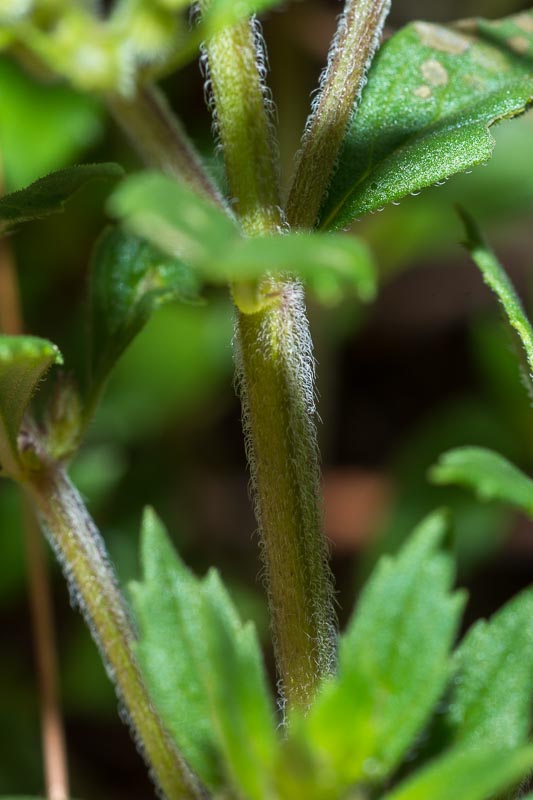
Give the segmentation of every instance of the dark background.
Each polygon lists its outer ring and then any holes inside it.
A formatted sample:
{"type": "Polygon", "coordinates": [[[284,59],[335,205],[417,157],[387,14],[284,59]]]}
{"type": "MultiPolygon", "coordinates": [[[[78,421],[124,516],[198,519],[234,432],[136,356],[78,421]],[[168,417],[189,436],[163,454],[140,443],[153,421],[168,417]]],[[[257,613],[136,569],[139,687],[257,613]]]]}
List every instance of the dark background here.
{"type": "MultiPolygon", "coordinates": [[[[462,231],[451,207],[458,199],[480,219],[531,312],[531,233],[533,214],[533,114],[494,130],[498,144],[491,164],[356,224],[352,230],[372,243],[380,268],[381,288],[377,302],[365,309],[352,299],[331,310],[309,304],[318,365],[325,503],[342,622],[350,612],[360,583],[381,550],[394,550],[426,511],[445,504],[454,510],[459,580],[471,592],[465,622],[489,614],[533,578],[533,532],[527,520],[495,504],[480,505],[465,491],[431,487],[426,471],[442,451],[460,444],[485,445],[499,450],[527,471],[533,469],[533,420],[496,302],[458,244],[462,231]]],[[[137,575],[138,526],[143,505],[151,503],[165,520],[183,556],[198,572],[217,564],[245,615],[256,619],[272,669],[267,617],[249,500],[238,404],[232,385],[232,312],[226,293],[208,289],[206,306],[172,306],[160,311],[124,357],[72,473],[104,535],[124,586],[137,575]]],[[[119,723],[113,692],[80,616],[71,610],[64,582],[51,558],[62,688],[74,796],[92,800],[137,800],[154,796],[127,730],[119,723]]],[[[107,159],[133,168],[138,164],[123,138],[96,104],[60,86],[38,86],[9,61],[0,60],[0,139],[6,188],[13,189],[64,163],[107,159]]],[[[34,794],[42,791],[36,676],[27,597],[19,496],[14,486],[0,484],[0,794],[34,794]]],[[[102,210],[106,189],[98,184],[76,196],[64,216],[30,224],[14,240],[27,330],[57,342],[74,371],[81,371],[88,267],[91,249],[105,221],[102,210]]],[[[272,89],[278,113],[285,187],[313,89],[325,60],[340,2],[290,2],[263,21],[270,56],[272,89]]],[[[204,106],[202,81],[195,64],[166,80],[164,88],[206,157],[212,152],[209,118],[204,106]]],[[[476,15],[498,17],[528,6],[508,0],[428,3],[395,2],[388,24],[390,32],[414,18],[444,20],[476,15]]]]}

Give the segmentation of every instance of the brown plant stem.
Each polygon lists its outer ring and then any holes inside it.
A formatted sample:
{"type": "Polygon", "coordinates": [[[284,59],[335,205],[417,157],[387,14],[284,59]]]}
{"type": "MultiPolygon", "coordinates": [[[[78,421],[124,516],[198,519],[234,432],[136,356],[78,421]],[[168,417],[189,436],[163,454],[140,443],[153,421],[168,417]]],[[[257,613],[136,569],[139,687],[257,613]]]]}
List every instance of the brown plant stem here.
{"type": "MultiPolygon", "coordinates": [[[[39,687],[41,728],[46,796],[48,800],[69,800],[69,777],[64,727],[60,706],[56,639],[49,573],[40,533],[30,504],[24,498],[22,525],[26,551],[28,589],[32,620],[33,635],[39,687]]],[[[21,335],[24,330],[15,262],[8,238],[0,238],[0,330],[9,335],[21,335]]]]}

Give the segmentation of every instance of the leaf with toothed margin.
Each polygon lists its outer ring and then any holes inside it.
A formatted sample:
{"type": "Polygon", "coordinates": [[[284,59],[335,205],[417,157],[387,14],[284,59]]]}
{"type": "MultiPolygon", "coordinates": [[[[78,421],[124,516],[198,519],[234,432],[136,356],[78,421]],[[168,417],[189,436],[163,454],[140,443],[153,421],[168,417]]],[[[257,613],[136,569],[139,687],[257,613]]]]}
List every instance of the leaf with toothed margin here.
{"type": "Polygon", "coordinates": [[[427,722],[451,675],[450,649],[455,637],[464,601],[463,594],[451,591],[454,574],[452,557],[439,549],[449,527],[447,515],[437,512],[423,521],[397,556],[383,558],[363,590],[356,610],[340,643],[338,679],[326,679],[306,718],[294,717],[289,727],[289,745],[315,755],[316,763],[310,782],[315,786],[326,786],[333,776],[339,796],[357,782],[382,782],[397,767],[427,722]]]}
{"type": "Polygon", "coordinates": [[[130,587],[139,627],[138,655],[151,694],[166,726],[191,766],[208,786],[220,795],[245,797],[255,800],[274,796],[271,784],[274,775],[276,740],[274,713],[255,630],[251,623],[243,624],[217,572],[212,569],[203,580],[196,578],[186,567],[175,552],[160,521],[151,510],[147,510],[143,519],[142,538],[143,579],[130,587]]]}
{"type": "Polygon", "coordinates": [[[516,596],[490,619],[477,621],[468,632],[455,655],[456,669],[451,696],[445,717],[448,737],[462,747],[516,747],[527,742],[530,729],[531,701],[533,686],[533,590],[529,589],[516,596]]]}
{"type": "Polygon", "coordinates": [[[109,210],[121,220],[126,229],[146,239],[172,257],[178,257],[192,265],[203,280],[223,283],[258,279],[267,274],[291,274],[301,276],[322,301],[331,303],[341,298],[343,288],[354,290],[364,300],[371,300],[375,293],[376,274],[370,252],[360,239],[333,234],[289,234],[246,239],[241,236],[235,224],[222,212],[198,196],[187,187],[157,173],[142,173],[124,180],[109,199],[109,210]]]}
{"type": "Polygon", "coordinates": [[[395,789],[383,795],[381,800],[468,800],[490,800],[501,795],[503,791],[516,785],[533,767],[533,746],[527,746],[516,749],[487,747],[476,749],[454,748],[450,752],[435,760],[398,785],[395,789]]]}
{"type": "Polygon", "coordinates": [[[482,447],[461,447],[449,451],[441,455],[438,462],[431,469],[429,475],[431,482],[441,485],[459,485],[474,491],[481,501],[498,501],[510,504],[533,518],[533,480],[527,476],[501,455],[482,447]]]}
{"type": "Polygon", "coordinates": [[[25,188],[4,196],[0,200],[0,231],[5,230],[24,222],[45,217],[62,211],[67,200],[88,182],[97,179],[118,179],[124,174],[122,168],[118,164],[110,163],[101,163],[75,166],[53,172],[39,179],[25,188]]]}
{"type": "Polygon", "coordinates": [[[48,341],[37,337],[0,335],[0,464],[5,473],[17,475],[19,465],[17,439],[22,419],[37,385],[50,366],[62,363],[62,357],[57,347],[48,341]]]}
{"type": "Polygon", "coordinates": [[[131,342],[144,326],[153,312],[166,303],[178,300],[192,302],[198,299],[198,279],[186,265],[177,259],[165,255],[148,243],[117,228],[108,228],[101,236],[96,246],[91,263],[90,301],[91,391],[98,393],[116,362],[131,342]]]}
{"type": "Polygon", "coordinates": [[[464,224],[467,237],[464,243],[474,262],[481,271],[484,281],[496,295],[500,301],[513,332],[517,335],[524,352],[527,362],[527,366],[523,371],[528,384],[531,386],[533,378],[533,329],[514,287],[508,275],[498,261],[494,253],[484,240],[479,229],[471,215],[459,207],[458,212],[464,224]]]}
{"type": "Polygon", "coordinates": [[[321,212],[319,227],[326,229],[342,228],[361,216],[488,160],[495,144],[488,128],[500,120],[522,113],[533,99],[533,11],[526,12],[497,22],[474,21],[451,27],[416,21],[395,34],[383,46],[374,60],[362,98],[348,127],[336,170],[321,212]]]}

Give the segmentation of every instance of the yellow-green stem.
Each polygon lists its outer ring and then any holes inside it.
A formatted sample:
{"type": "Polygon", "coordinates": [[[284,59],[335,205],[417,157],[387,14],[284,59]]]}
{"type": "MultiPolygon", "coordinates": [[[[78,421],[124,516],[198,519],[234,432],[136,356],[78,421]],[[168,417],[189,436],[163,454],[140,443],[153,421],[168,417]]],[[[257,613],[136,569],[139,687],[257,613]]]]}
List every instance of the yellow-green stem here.
{"type": "MultiPolygon", "coordinates": [[[[282,694],[289,705],[306,708],[311,702],[320,678],[335,668],[335,619],[326,541],[323,532],[315,422],[312,350],[301,285],[295,280],[266,280],[259,287],[237,284],[232,289],[237,308],[235,345],[237,373],[243,409],[243,420],[272,617],[273,636],[282,694]]],[[[279,192],[273,133],[262,76],[262,53],[258,52],[258,31],[252,19],[221,32],[206,44],[208,91],[212,93],[215,121],[224,158],[229,189],[244,234],[255,236],[281,233],[283,221],[279,206],[279,192]]]]}
{"type": "Polygon", "coordinates": [[[320,679],[335,669],[335,616],[332,603],[332,586],[321,509],[318,456],[314,420],[314,367],[302,288],[292,280],[274,286],[276,295],[271,304],[255,314],[237,313],[236,364],[243,408],[243,421],[266,572],[266,577],[272,616],[275,649],[284,697],[290,706],[307,707],[311,701],[320,679]]]}
{"type": "Polygon", "coordinates": [[[168,800],[200,800],[205,794],[174,746],[153,707],[142,678],[134,652],[135,633],[113,570],[107,559],[101,538],[78,493],[62,470],[54,466],[47,466],[40,472],[30,474],[24,486],[35,506],[42,525],[62,565],[69,584],[73,600],[83,612],[125,709],[135,736],[150,767],[154,780],[168,800]]]}
{"type": "Polygon", "coordinates": [[[305,130],[287,205],[287,218],[290,226],[299,229],[312,228],[315,224],[332,176],[349,120],[366,78],[366,72],[378,45],[380,35],[392,0],[346,0],[343,13],[340,17],[336,35],[331,48],[327,66],[322,79],[321,88],[305,130]]]}

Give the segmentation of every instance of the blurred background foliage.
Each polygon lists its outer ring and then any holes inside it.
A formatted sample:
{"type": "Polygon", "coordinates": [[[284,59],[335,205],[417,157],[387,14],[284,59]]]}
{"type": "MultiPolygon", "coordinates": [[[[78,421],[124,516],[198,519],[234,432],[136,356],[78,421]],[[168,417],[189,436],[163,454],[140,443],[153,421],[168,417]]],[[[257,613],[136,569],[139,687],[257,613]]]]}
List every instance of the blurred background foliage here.
{"type": "MultiPolygon", "coordinates": [[[[494,504],[480,506],[467,492],[429,485],[426,470],[443,450],[461,444],[494,447],[527,471],[533,470],[533,418],[495,301],[457,243],[462,234],[452,206],[458,200],[477,216],[533,313],[531,272],[533,203],[533,114],[493,130],[498,145],[491,163],[353,225],[353,230],[371,243],[380,268],[381,288],[377,302],[367,309],[350,300],[332,309],[311,305],[310,312],[318,365],[326,521],[337,579],[340,618],[344,619],[352,606],[358,585],[383,549],[394,549],[425,512],[443,504],[453,509],[460,579],[472,592],[466,620],[489,613],[533,578],[533,532],[526,520],[494,504]]],[[[232,385],[232,309],[226,292],[206,290],[204,304],[167,307],[158,312],[121,361],[72,473],[101,528],[124,585],[137,574],[138,523],[144,504],[153,504],[165,520],[186,560],[200,572],[216,563],[244,612],[257,621],[271,667],[267,618],[250,505],[237,398],[232,385]]],[[[59,83],[41,84],[6,57],[0,58],[0,149],[4,190],[12,191],[51,170],[80,161],[114,160],[133,170],[139,163],[98,102],[59,83]]],[[[65,584],[51,559],[59,639],[61,678],[74,797],[133,800],[153,796],[141,761],[118,718],[112,690],[79,615],[71,612],[65,584]]],[[[102,210],[107,188],[98,183],[80,192],[63,215],[27,225],[12,241],[18,267],[23,310],[28,331],[57,342],[76,377],[83,381],[87,275],[91,249],[106,220],[102,210]]],[[[36,681],[27,598],[20,500],[14,487],[4,481],[0,486],[0,794],[40,792],[42,787],[36,681]]],[[[270,81],[278,113],[285,183],[340,6],[338,1],[289,2],[263,21],[272,71],[270,81]]],[[[499,17],[529,6],[516,0],[447,0],[430,6],[417,0],[395,3],[388,24],[391,31],[413,18],[444,20],[476,15],[499,17]]],[[[206,158],[212,160],[210,122],[203,103],[201,76],[194,64],[166,80],[164,88],[206,158]]]]}

